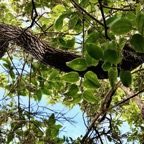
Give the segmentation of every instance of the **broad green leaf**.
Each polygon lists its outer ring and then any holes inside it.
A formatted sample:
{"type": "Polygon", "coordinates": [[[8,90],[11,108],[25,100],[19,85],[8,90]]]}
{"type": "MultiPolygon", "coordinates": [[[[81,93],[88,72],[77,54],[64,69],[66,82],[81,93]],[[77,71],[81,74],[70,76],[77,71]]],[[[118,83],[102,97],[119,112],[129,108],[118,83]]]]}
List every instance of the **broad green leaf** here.
{"type": "Polygon", "coordinates": [[[77,58],[71,61],[66,63],[66,65],[74,70],[79,71],[83,71],[87,69],[87,67],[86,62],[84,58],[77,58]]]}
{"type": "Polygon", "coordinates": [[[111,67],[108,71],[108,75],[111,86],[114,88],[117,80],[118,74],[118,72],[117,67],[111,67]]]}
{"type": "Polygon", "coordinates": [[[78,21],[75,27],[74,26],[74,30],[78,33],[81,33],[82,29],[81,20],[79,18],[78,21]]]}
{"type": "Polygon", "coordinates": [[[11,63],[9,59],[7,58],[2,58],[0,59],[4,61],[8,64],[7,65],[11,66],[11,63]]]}
{"type": "Polygon", "coordinates": [[[86,62],[87,66],[97,66],[99,61],[93,58],[86,52],[85,57],[86,62]]]}
{"type": "Polygon", "coordinates": [[[56,138],[59,133],[59,128],[52,127],[51,130],[51,136],[52,138],[56,138]]]}
{"type": "Polygon", "coordinates": [[[86,8],[89,4],[89,0],[83,0],[80,2],[80,6],[84,8],[86,8]]]}
{"type": "Polygon", "coordinates": [[[97,84],[97,87],[100,87],[100,84],[98,80],[97,76],[94,72],[90,71],[88,71],[85,75],[84,77],[88,80],[92,81],[96,86],[97,84]]]}
{"type": "Polygon", "coordinates": [[[93,32],[89,34],[87,39],[86,40],[85,44],[86,42],[86,44],[91,43],[96,43],[99,38],[99,34],[97,32],[93,32]]]}
{"type": "Polygon", "coordinates": [[[63,22],[64,18],[65,17],[61,16],[57,18],[54,24],[54,28],[58,31],[62,29],[63,25],[63,22]]]}
{"type": "Polygon", "coordinates": [[[42,96],[42,90],[40,89],[39,88],[36,92],[36,98],[39,102],[41,100],[42,96]]]}
{"type": "Polygon", "coordinates": [[[87,79],[85,79],[83,83],[83,85],[85,88],[94,89],[98,88],[100,87],[91,81],[87,79]]]}
{"type": "Polygon", "coordinates": [[[11,71],[9,73],[12,79],[15,79],[15,72],[14,74],[13,70],[9,70],[11,71]]]}
{"type": "Polygon", "coordinates": [[[111,67],[111,63],[107,62],[105,62],[104,64],[103,62],[102,68],[104,71],[108,71],[111,67]]]}
{"type": "Polygon", "coordinates": [[[10,69],[11,65],[6,64],[8,63],[3,63],[3,66],[7,69],[9,70],[10,69]]]}
{"type": "Polygon", "coordinates": [[[120,52],[115,50],[109,49],[105,51],[104,54],[104,58],[103,56],[104,60],[107,60],[105,61],[109,62],[113,64],[117,64],[121,62],[122,58],[120,52]]]}
{"type": "Polygon", "coordinates": [[[66,44],[66,42],[64,38],[62,37],[59,38],[59,43],[63,46],[67,45],[66,44]]]}
{"type": "Polygon", "coordinates": [[[73,97],[76,93],[77,95],[77,93],[79,90],[78,86],[74,84],[72,84],[69,89],[67,93],[63,94],[67,96],[72,96],[73,97]]]}
{"type": "Polygon", "coordinates": [[[103,50],[95,44],[90,43],[86,45],[86,49],[89,55],[93,58],[97,60],[101,59],[103,56],[103,50]]]}
{"type": "Polygon", "coordinates": [[[98,2],[98,0],[89,0],[89,2],[94,4],[98,2]]]}
{"type": "Polygon", "coordinates": [[[49,78],[47,79],[52,80],[54,79],[54,78],[58,76],[59,73],[58,70],[53,69],[51,73],[50,74],[49,78]]]}
{"type": "Polygon", "coordinates": [[[79,103],[82,99],[82,98],[81,94],[75,94],[72,98],[74,99],[70,102],[74,104],[75,104],[79,103]]]}
{"type": "Polygon", "coordinates": [[[50,114],[52,115],[50,116],[48,121],[47,122],[48,125],[50,126],[54,125],[56,121],[55,116],[54,114],[50,114]]]}
{"type": "Polygon", "coordinates": [[[65,40],[66,44],[65,46],[68,47],[74,47],[75,41],[75,37],[69,36],[67,36],[65,40]]]}
{"type": "Polygon", "coordinates": [[[120,72],[120,76],[121,82],[122,82],[124,86],[129,87],[131,85],[132,81],[132,76],[130,71],[122,71],[120,72]]]}
{"type": "Polygon", "coordinates": [[[121,19],[121,17],[117,15],[115,15],[111,17],[106,20],[106,22],[107,26],[111,27],[115,22],[121,19]]]}
{"type": "Polygon", "coordinates": [[[83,92],[83,99],[87,101],[88,102],[95,103],[96,101],[95,95],[94,97],[92,90],[91,92],[91,90],[87,90],[83,92]]]}
{"type": "Polygon", "coordinates": [[[68,25],[69,23],[69,28],[71,29],[75,28],[76,25],[78,21],[78,13],[73,13],[70,18],[69,21],[68,25]]]}
{"type": "Polygon", "coordinates": [[[77,82],[79,79],[79,74],[76,72],[70,72],[66,74],[62,77],[62,81],[63,80],[67,82],[77,82]]]}
{"type": "Polygon", "coordinates": [[[132,24],[129,20],[125,19],[121,19],[117,21],[112,25],[111,30],[113,30],[111,31],[117,35],[120,35],[125,34],[131,31],[132,27],[132,24]]]}
{"type": "Polygon", "coordinates": [[[64,50],[65,49],[73,48],[75,44],[75,37],[68,35],[64,36],[66,37],[61,37],[59,38],[59,42],[64,50]]]}
{"type": "Polygon", "coordinates": [[[134,34],[131,39],[130,42],[133,47],[135,51],[142,52],[144,52],[144,37],[142,35],[138,34],[134,34]]]}
{"type": "Polygon", "coordinates": [[[89,71],[85,74],[84,78],[85,76],[84,82],[83,83],[84,87],[89,88],[93,88],[91,89],[95,88],[99,88],[100,87],[100,83],[99,82],[96,74],[91,71],[89,71]]]}
{"type": "Polygon", "coordinates": [[[51,92],[48,88],[44,86],[44,87],[41,88],[43,94],[50,95],[51,93],[51,92]]]}
{"type": "Polygon", "coordinates": [[[141,12],[137,15],[136,20],[136,25],[139,32],[139,33],[144,34],[144,12],[141,12]]]}
{"type": "Polygon", "coordinates": [[[61,4],[60,4],[56,5],[56,6],[52,8],[52,11],[58,14],[60,14],[64,12],[65,11],[66,11],[65,7],[61,4]]]}

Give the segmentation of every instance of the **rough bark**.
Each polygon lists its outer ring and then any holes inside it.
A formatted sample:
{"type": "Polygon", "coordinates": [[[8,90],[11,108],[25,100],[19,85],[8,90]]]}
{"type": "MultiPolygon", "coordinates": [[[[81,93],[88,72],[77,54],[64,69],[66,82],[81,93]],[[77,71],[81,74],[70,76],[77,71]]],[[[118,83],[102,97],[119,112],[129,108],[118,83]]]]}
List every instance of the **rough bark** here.
{"type": "MultiPolygon", "coordinates": [[[[69,72],[73,70],[67,66],[66,63],[67,62],[79,57],[81,57],[80,55],[76,55],[76,54],[64,51],[54,48],[53,48],[50,46],[45,42],[41,40],[33,34],[28,30],[25,31],[23,28],[16,27],[11,25],[4,24],[0,24],[0,56],[2,57],[6,51],[6,50],[8,47],[8,43],[11,41],[15,43],[23,49],[28,53],[34,56],[37,60],[46,65],[48,65],[55,68],[61,70],[59,71],[69,72]]],[[[125,45],[125,47],[123,49],[122,56],[123,54],[123,59],[121,63],[118,67],[119,69],[128,70],[132,70],[143,63],[144,59],[144,54],[135,52],[129,45],[125,45]]],[[[103,71],[102,67],[101,67],[103,62],[101,60],[98,65],[94,67],[88,67],[87,70],[81,72],[77,72],[81,75],[79,76],[83,76],[86,72],[90,70],[97,74],[97,75],[99,79],[103,79],[108,78],[108,76],[107,72],[103,71]]]]}

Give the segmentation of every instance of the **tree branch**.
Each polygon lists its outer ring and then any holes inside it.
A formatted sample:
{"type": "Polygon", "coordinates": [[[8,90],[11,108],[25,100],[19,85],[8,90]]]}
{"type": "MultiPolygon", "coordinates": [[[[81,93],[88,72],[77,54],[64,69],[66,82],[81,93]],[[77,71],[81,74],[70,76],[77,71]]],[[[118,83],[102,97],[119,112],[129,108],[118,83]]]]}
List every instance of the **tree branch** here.
{"type": "MultiPolygon", "coordinates": [[[[131,99],[136,103],[139,108],[143,119],[144,119],[144,103],[140,98],[139,96],[136,96],[131,99]]],[[[134,95],[136,94],[132,91],[134,90],[129,89],[131,88],[124,87],[122,84],[120,87],[129,97],[134,95]]]]}
{"type": "MultiPolygon", "coordinates": [[[[7,47],[9,42],[11,41],[15,43],[28,53],[30,54],[36,59],[47,66],[50,66],[60,70],[60,71],[67,72],[74,71],[66,65],[66,62],[73,60],[73,59],[81,57],[80,55],[76,55],[76,54],[64,51],[54,48],[50,46],[45,42],[41,40],[33,34],[28,30],[25,31],[23,28],[21,28],[6,24],[0,24],[0,54],[1,58],[4,54],[5,50],[4,46],[7,47]]],[[[129,45],[125,45],[122,52],[123,58],[122,62],[118,65],[118,70],[132,70],[143,63],[144,59],[144,53],[139,53],[134,51],[129,45]]],[[[104,72],[102,68],[103,61],[99,61],[98,65],[94,67],[95,66],[88,67],[87,70],[83,71],[78,71],[79,75],[82,76],[88,71],[92,71],[97,74],[98,78],[100,79],[104,79],[108,78],[108,74],[105,70],[104,72]]]]}

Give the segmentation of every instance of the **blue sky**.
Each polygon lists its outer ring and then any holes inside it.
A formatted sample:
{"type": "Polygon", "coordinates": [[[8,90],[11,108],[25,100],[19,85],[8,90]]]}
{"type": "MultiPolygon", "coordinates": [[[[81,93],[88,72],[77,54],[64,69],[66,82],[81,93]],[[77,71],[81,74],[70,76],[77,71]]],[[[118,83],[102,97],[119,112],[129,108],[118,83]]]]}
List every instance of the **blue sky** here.
{"type": "MultiPolygon", "coordinates": [[[[47,106],[46,107],[55,111],[57,111],[61,112],[66,113],[65,116],[66,117],[74,118],[72,120],[76,122],[72,124],[66,121],[62,121],[64,122],[59,124],[63,125],[62,131],[61,131],[59,136],[61,137],[65,136],[70,137],[74,139],[75,139],[80,136],[85,134],[86,130],[86,128],[84,124],[83,118],[82,116],[83,114],[78,105],[73,107],[72,109],[69,109],[65,107],[65,106],[60,103],[58,103],[54,105],[47,104],[47,102],[43,96],[43,99],[40,101],[39,105],[43,106],[47,106]]],[[[25,97],[22,98],[23,104],[28,104],[28,99],[25,97]]],[[[32,103],[34,102],[32,99],[32,103]]]]}

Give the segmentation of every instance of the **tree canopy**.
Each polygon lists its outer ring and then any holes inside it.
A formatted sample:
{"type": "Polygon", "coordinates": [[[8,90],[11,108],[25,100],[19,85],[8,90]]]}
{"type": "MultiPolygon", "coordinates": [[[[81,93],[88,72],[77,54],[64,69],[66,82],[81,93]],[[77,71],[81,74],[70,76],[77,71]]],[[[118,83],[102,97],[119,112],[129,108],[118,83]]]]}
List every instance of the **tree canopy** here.
{"type": "Polygon", "coordinates": [[[0,105],[0,143],[9,144],[9,143],[52,144],[57,144],[70,143],[77,144],[120,143],[144,143],[144,98],[143,94],[144,90],[144,70],[143,66],[144,56],[144,13],[143,0],[123,0],[119,1],[111,0],[0,0],[0,7],[1,11],[0,16],[0,81],[1,92],[0,105]],[[66,136],[60,137],[59,134],[63,129],[63,125],[56,122],[64,120],[72,123],[72,118],[66,118],[63,112],[60,113],[39,105],[42,99],[45,99],[49,105],[60,103],[71,110],[75,105],[79,106],[85,118],[84,122],[86,126],[86,130],[84,135],[75,139],[66,136]],[[28,98],[27,106],[23,104],[22,98],[28,98]],[[37,105],[32,105],[34,100],[37,105]],[[125,130],[121,129],[126,125],[125,130]]]}

